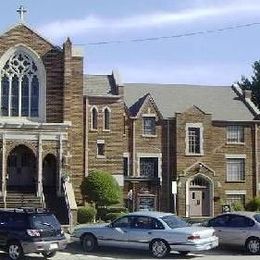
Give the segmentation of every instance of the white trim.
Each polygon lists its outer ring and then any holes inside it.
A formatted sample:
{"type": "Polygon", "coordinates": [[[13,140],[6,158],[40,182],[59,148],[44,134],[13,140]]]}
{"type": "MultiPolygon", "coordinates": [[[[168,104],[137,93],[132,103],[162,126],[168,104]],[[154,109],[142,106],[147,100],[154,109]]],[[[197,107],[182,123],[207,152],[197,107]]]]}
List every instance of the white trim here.
{"type": "Polygon", "coordinates": [[[152,113],[145,113],[147,114],[142,114],[142,117],[155,117],[156,119],[156,114],[152,113]]]}
{"type": "Polygon", "coordinates": [[[141,177],[140,176],[140,158],[158,158],[158,177],[160,180],[161,183],[162,181],[162,153],[137,153],[137,176],[141,177]]]}
{"type": "Polygon", "coordinates": [[[228,195],[246,195],[247,193],[247,191],[245,190],[225,190],[225,194],[228,195]]]}
{"type": "Polygon", "coordinates": [[[105,141],[103,140],[97,140],[97,144],[105,144],[105,141]]]}
{"type": "MultiPolygon", "coordinates": [[[[34,50],[27,46],[23,44],[17,44],[9,49],[4,53],[0,59],[0,71],[6,63],[12,54],[16,53],[23,52],[32,58],[36,65],[38,70],[37,77],[38,75],[39,85],[39,113],[39,117],[36,117],[30,118],[30,112],[31,108],[29,106],[29,118],[32,120],[36,121],[45,122],[46,120],[46,74],[45,67],[42,61],[40,56],[34,50]]],[[[18,117],[12,117],[17,119],[18,120],[19,120],[24,117],[20,116],[18,117]]],[[[6,116],[3,118],[7,118],[10,116],[6,116]]],[[[11,99],[9,97],[9,103],[11,99]]],[[[9,105],[9,111],[10,109],[10,103],[9,105]]],[[[9,95],[11,94],[9,91],[9,95]]],[[[20,105],[21,107],[21,102],[20,105]]],[[[10,110],[9,113],[10,115],[10,110]]]]}
{"type": "Polygon", "coordinates": [[[247,158],[246,154],[225,154],[225,159],[246,159],[247,158]]]}
{"type": "Polygon", "coordinates": [[[90,125],[91,123],[90,130],[93,131],[97,131],[98,127],[98,115],[99,111],[98,113],[98,107],[94,105],[95,106],[91,106],[90,111],[90,118],[91,116],[90,125]],[[93,110],[96,109],[97,115],[97,120],[96,118],[97,122],[97,128],[93,128],[93,110]]]}
{"type": "Polygon", "coordinates": [[[103,131],[110,131],[111,129],[111,115],[112,111],[111,110],[108,106],[106,106],[102,108],[103,123],[103,131]],[[107,130],[105,127],[105,110],[107,109],[109,113],[109,126],[108,124],[109,128],[107,130]]]}
{"type": "Polygon", "coordinates": [[[198,156],[204,155],[204,151],[203,147],[204,143],[203,134],[204,130],[203,125],[202,123],[186,123],[185,130],[185,142],[186,146],[185,147],[185,155],[198,156]],[[200,130],[200,153],[190,153],[189,150],[189,144],[188,131],[191,127],[195,128],[199,128],[200,130]]]}
{"type": "Polygon", "coordinates": [[[205,179],[209,181],[210,185],[209,186],[209,194],[210,212],[210,216],[213,217],[214,215],[214,199],[213,201],[214,195],[214,183],[212,179],[208,176],[204,174],[200,173],[197,173],[186,180],[186,213],[185,213],[187,218],[188,217],[190,216],[189,212],[190,206],[190,199],[189,195],[190,187],[189,185],[190,181],[198,176],[200,176],[205,179]]]}

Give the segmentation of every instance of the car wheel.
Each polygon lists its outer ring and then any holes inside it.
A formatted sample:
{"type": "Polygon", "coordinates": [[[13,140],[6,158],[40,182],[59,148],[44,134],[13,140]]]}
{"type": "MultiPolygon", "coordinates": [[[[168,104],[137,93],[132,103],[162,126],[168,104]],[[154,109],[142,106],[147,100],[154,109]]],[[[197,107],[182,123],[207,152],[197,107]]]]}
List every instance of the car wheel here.
{"type": "Polygon", "coordinates": [[[45,251],[47,252],[42,252],[43,257],[46,258],[50,258],[56,255],[56,251],[45,251]]]}
{"type": "Polygon", "coordinates": [[[179,252],[181,256],[185,256],[190,252],[188,251],[179,251],[179,252]]]}
{"type": "Polygon", "coordinates": [[[246,242],[246,246],[245,244],[246,250],[248,253],[253,255],[258,254],[260,253],[260,239],[255,237],[251,237],[253,238],[249,238],[246,242]]]}
{"type": "Polygon", "coordinates": [[[82,244],[84,251],[89,252],[90,252],[94,251],[97,247],[97,242],[96,238],[92,235],[87,234],[83,237],[82,242],[82,244]]]}
{"type": "Polygon", "coordinates": [[[10,258],[10,259],[15,260],[22,259],[23,255],[23,250],[21,246],[18,242],[11,242],[10,244],[9,242],[8,249],[8,254],[10,258]]]}
{"type": "Polygon", "coordinates": [[[158,258],[162,258],[166,256],[170,251],[170,250],[169,246],[167,242],[163,240],[158,239],[153,241],[152,241],[150,245],[150,250],[152,254],[153,257],[158,258]]]}

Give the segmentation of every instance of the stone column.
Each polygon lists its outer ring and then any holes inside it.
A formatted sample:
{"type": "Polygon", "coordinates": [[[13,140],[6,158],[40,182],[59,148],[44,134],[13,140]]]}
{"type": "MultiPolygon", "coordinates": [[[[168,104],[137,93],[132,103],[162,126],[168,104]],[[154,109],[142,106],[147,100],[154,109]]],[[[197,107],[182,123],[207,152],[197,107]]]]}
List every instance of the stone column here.
{"type": "Polygon", "coordinates": [[[37,196],[40,197],[42,196],[43,189],[42,176],[42,139],[41,135],[39,135],[38,140],[38,168],[37,189],[37,196]]]}
{"type": "Polygon", "coordinates": [[[6,152],[6,145],[5,134],[3,134],[2,137],[2,196],[5,197],[6,191],[6,160],[5,156],[6,152]]]}

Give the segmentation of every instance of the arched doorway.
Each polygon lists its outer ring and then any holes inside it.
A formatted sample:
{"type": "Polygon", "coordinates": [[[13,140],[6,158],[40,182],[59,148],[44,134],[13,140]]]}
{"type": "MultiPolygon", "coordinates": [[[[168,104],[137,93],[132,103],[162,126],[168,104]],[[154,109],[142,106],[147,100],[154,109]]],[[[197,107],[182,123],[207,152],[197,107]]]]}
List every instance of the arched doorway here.
{"type": "Polygon", "coordinates": [[[48,193],[56,192],[57,176],[57,162],[56,157],[52,154],[47,154],[44,159],[43,162],[43,175],[42,173],[43,179],[43,190],[45,194],[48,193]]]}
{"type": "Polygon", "coordinates": [[[211,215],[211,211],[212,193],[211,195],[212,189],[212,182],[206,177],[202,175],[196,175],[188,181],[189,191],[188,190],[189,208],[189,216],[192,217],[210,216],[211,215]]]}
{"type": "Polygon", "coordinates": [[[21,191],[30,192],[36,192],[37,177],[36,162],[36,157],[31,149],[24,145],[19,145],[14,148],[10,153],[7,160],[7,190],[12,191],[16,191],[23,192],[21,191]]]}

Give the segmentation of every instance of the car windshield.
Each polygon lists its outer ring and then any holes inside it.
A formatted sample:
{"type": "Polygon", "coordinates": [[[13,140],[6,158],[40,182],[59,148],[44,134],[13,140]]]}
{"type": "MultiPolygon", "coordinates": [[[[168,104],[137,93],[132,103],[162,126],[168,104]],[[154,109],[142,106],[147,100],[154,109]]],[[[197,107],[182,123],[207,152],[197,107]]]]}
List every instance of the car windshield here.
{"type": "Polygon", "coordinates": [[[166,216],[165,216],[161,218],[169,227],[173,229],[178,228],[190,226],[191,225],[184,220],[174,215],[168,215],[166,216]]]}
{"type": "Polygon", "coordinates": [[[256,214],[255,216],[254,214],[254,218],[259,224],[260,222],[260,214],[256,214]]]}
{"type": "Polygon", "coordinates": [[[32,227],[32,228],[41,229],[60,229],[60,224],[56,218],[53,214],[35,214],[37,215],[32,215],[30,219],[31,219],[32,227]]]}

